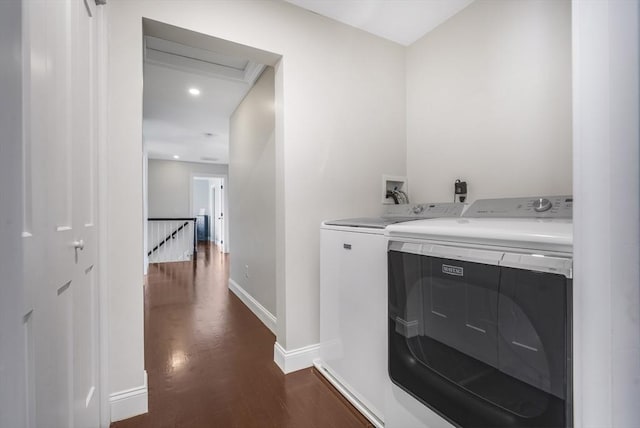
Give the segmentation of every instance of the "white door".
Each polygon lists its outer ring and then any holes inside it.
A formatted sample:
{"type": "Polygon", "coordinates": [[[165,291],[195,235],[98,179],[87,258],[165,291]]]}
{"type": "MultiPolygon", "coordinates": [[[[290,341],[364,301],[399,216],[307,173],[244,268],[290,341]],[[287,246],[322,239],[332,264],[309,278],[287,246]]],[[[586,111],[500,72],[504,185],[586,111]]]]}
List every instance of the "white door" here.
{"type": "Polygon", "coordinates": [[[30,427],[78,427],[86,428],[99,426],[98,350],[99,336],[98,319],[96,201],[96,152],[97,122],[96,35],[93,15],[97,9],[93,1],[75,0],[34,1],[24,0],[25,104],[25,292],[25,331],[27,347],[29,405],[28,414],[30,427]]]}
{"type": "Polygon", "coordinates": [[[215,241],[220,247],[221,251],[225,252],[226,244],[224,241],[225,237],[224,229],[225,225],[224,200],[224,183],[223,179],[218,179],[216,184],[215,201],[215,211],[214,215],[215,219],[215,241]]]}
{"type": "Polygon", "coordinates": [[[209,218],[209,241],[216,242],[216,230],[218,230],[216,227],[217,221],[215,220],[216,210],[217,205],[216,204],[216,186],[211,186],[209,192],[209,201],[210,205],[209,212],[212,214],[209,218]]]}

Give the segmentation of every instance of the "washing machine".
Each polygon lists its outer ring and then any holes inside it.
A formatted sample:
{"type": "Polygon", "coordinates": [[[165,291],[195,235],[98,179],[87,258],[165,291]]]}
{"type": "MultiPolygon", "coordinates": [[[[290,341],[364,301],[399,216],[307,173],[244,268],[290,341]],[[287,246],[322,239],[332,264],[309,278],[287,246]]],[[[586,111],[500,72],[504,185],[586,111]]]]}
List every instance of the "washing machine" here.
{"type": "Polygon", "coordinates": [[[385,421],[388,428],[499,427],[571,427],[573,423],[572,380],[572,212],[573,200],[571,196],[538,197],[478,200],[469,207],[462,217],[412,221],[388,226],[385,230],[387,239],[388,283],[387,341],[389,382],[385,386],[385,421]]]}
{"type": "Polygon", "coordinates": [[[387,206],[383,217],[336,220],[322,223],[320,233],[321,248],[320,255],[320,343],[319,358],[315,362],[316,368],[376,427],[384,427],[385,387],[388,382],[387,367],[387,242],[384,234],[386,226],[412,220],[445,217],[459,217],[465,205],[458,203],[439,204],[413,204],[387,206]]]}

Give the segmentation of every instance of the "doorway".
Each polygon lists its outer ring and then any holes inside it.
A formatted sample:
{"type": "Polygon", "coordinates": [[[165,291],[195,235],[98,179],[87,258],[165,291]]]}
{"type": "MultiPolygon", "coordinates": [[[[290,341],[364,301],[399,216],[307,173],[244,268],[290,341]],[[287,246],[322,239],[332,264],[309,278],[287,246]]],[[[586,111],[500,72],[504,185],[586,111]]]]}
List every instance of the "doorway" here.
{"type": "Polygon", "coordinates": [[[197,218],[198,230],[198,241],[207,241],[212,242],[222,253],[228,253],[228,246],[229,242],[226,221],[226,210],[228,198],[226,190],[227,176],[213,176],[193,175],[191,181],[191,212],[192,216],[197,218]]]}

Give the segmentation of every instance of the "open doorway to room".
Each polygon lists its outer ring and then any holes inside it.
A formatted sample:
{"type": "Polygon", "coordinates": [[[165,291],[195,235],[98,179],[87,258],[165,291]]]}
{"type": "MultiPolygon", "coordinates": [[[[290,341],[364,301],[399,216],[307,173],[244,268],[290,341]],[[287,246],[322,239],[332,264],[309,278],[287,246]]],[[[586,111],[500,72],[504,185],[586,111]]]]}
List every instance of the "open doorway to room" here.
{"type": "Polygon", "coordinates": [[[199,174],[191,177],[191,198],[192,216],[196,218],[196,238],[199,243],[205,242],[214,244],[216,250],[224,253],[228,253],[229,242],[228,233],[228,229],[225,219],[225,213],[228,202],[226,190],[226,186],[227,176],[221,176],[203,175],[199,174]]]}
{"type": "Polygon", "coordinates": [[[147,210],[145,268],[151,263],[195,260],[198,248],[206,244],[226,254],[229,248],[228,225],[226,220],[228,204],[226,186],[230,160],[230,120],[233,113],[265,69],[264,65],[230,51],[219,52],[218,48],[225,45],[224,41],[212,39],[212,43],[207,46],[192,46],[172,39],[159,31],[144,35],[144,74],[143,145],[146,162],[146,206],[147,210]],[[213,186],[214,199],[210,200],[213,186]]]}
{"type": "Polygon", "coordinates": [[[276,369],[249,378],[217,376],[219,367],[234,363],[236,354],[260,356],[262,363],[245,361],[248,366],[236,367],[232,372],[243,373],[251,367],[273,366],[276,320],[276,129],[275,80],[280,56],[212,37],[144,19],[144,88],[143,127],[145,226],[145,363],[149,381],[157,386],[149,392],[150,419],[161,420],[175,419],[175,407],[162,404],[176,399],[175,391],[184,387],[191,391],[206,388],[224,392],[241,383],[247,394],[255,392],[255,377],[272,376],[270,382],[280,382],[282,374],[276,369]],[[238,335],[252,340],[237,342],[238,335]],[[190,378],[193,373],[211,375],[190,378]],[[180,383],[188,379],[188,387],[180,383]]]}

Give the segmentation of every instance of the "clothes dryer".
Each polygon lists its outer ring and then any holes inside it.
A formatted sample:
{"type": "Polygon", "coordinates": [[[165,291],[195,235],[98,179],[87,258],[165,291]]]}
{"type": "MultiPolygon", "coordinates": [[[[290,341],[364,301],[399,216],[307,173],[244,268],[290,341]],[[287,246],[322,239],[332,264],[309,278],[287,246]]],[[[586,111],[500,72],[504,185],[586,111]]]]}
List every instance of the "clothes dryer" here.
{"type": "Polygon", "coordinates": [[[388,363],[391,385],[387,385],[386,408],[386,426],[391,428],[418,427],[569,427],[573,425],[572,388],[572,198],[567,196],[478,200],[460,218],[423,220],[391,225],[386,230],[388,241],[388,363]]]}

